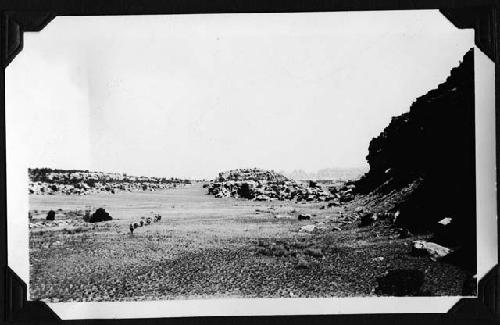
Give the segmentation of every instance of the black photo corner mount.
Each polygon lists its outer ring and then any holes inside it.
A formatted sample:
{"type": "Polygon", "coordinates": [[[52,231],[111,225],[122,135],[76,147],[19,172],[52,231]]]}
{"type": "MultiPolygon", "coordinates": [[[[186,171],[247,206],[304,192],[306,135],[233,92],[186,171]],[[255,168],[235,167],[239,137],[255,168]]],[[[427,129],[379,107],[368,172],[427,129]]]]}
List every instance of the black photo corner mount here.
{"type": "Polygon", "coordinates": [[[23,49],[23,36],[24,32],[37,32],[42,30],[51,20],[55,18],[55,15],[50,13],[28,12],[4,12],[4,22],[2,25],[6,30],[2,32],[6,40],[6,48],[4,51],[3,64],[4,70],[12,61],[23,49]]]}
{"type": "MultiPolygon", "coordinates": [[[[6,157],[5,136],[5,69],[23,49],[23,32],[39,32],[58,15],[107,15],[212,13],[267,12],[305,12],[361,10],[385,10],[438,9],[452,23],[459,29],[470,28],[475,29],[475,45],[495,63],[499,62],[498,36],[499,32],[499,14],[494,1],[439,1],[423,3],[420,7],[413,1],[396,1],[356,2],[330,1],[309,3],[296,1],[285,2],[275,1],[267,2],[238,1],[231,3],[222,1],[206,2],[186,1],[184,4],[180,2],[152,2],[125,0],[116,2],[110,1],[105,5],[90,1],[47,1],[45,8],[42,2],[34,2],[35,6],[31,8],[26,6],[26,1],[19,1],[20,7],[13,1],[10,8],[0,3],[1,14],[0,18],[2,74],[1,83],[2,104],[3,108],[0,114],[3,125],[1,147],[2,158],[4,162],[6,157]]],[[[2,321],[13,322],[56,322],[61,319],[42,301],[27,301],[28,286],[8,266],[7,258],[6,217],[6,171],[4,166],[0,173],[0,181],[2,187],[0,200],[2,221],[0,231],[2,246],[0,275],[4,278],[0,281],[1,297],[0,315],[4,315],[2,321]]],[[[431,324],[451,323],[468,323],[475,324],[500,320],[500,302],[498,298],[499,280],[499,270],[498,265],[492,269],[479,281],[477,298],[463,298],[443,317],[438,314],[434,317],[422,316],[421,320],[431,324]]],[[[352,317],[363,317],[363,315],[339,315],[340,319],[352,324],[352,317]]],[[[369,319],[376,322],[387,319],[387,315],[370,315],[369,319]]],[[[496,109],[496,132],[500,135],[499,115],[496,109]]],[[[496,72],[496,89],[500,78],[496,72]]],[[[500,154],[497,149],[497,169],[500,154]]],[[[301,322],[310,316],[300,316],[301,322]]],[[[316,320],[324,319],[325,315],[321,315],[316,320]]],[[[197,318],[192,318],[193,323],[198,323],[197,318]]],[[[500,179],[497,174],[497,184],[500,179]]],[[[280,319],[289,319],[284,316],[280,319]]]]}

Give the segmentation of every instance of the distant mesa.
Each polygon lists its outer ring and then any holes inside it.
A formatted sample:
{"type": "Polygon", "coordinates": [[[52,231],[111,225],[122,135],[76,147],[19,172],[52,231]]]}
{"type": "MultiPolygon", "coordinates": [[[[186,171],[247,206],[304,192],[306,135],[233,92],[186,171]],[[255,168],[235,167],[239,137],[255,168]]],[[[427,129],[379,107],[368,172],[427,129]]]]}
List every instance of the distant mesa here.
{"type": "Polygon", "coordinates": [[[291,179],[298,180],[339,180],[344,181],[353,180],[357,179],[363,175],[368,170],[365,168],[328,168],[324,169],[321,169],[316,172],[307,173],[303,170],[295,170],[291,172],[282,172],[283,175],[291,179]]]}

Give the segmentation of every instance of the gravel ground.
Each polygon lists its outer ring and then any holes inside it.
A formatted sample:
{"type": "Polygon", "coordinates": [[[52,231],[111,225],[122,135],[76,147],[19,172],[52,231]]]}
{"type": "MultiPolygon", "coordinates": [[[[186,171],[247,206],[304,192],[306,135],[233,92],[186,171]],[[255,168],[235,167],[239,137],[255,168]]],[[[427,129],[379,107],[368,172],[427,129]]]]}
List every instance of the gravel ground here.
{"type": "MultiPolygon", "coordinates": [[[[169,213],[159,222],[147,227],[138,228],[132,236],[127,229],[129,219],[122,218],[96,225],[82,224],[78,213],[73,210],[58,210],[56,221],[67,220],[60,226],[31,229],[30,235],[30,294],[32,299],[55,302],[60,301],[109,301],[236,297],[332,297],[392,294],[380,289],[380,281],[392,270],[413,270],[424,278],[416,295],[461,295],[464,284],[470,275],[454,265],[410,255],[411,241],[427,237],[399,238],[393,229],[383,222],[369,227],[359,227],[353,212],[353,203],[348,207],[321,208],[324,204],[313,203],[301,204],[277,202],[253,202],[231,199],[218,199],[205,195],[201,187],[173,190],[183,203],[169,202],[169,213]],[[318,226],[312,233],[298,231],[302,226],[311,224],[318,226]],[[311,220],[297,221],[297,214],[308,212],[313,216],[311,220]],[[289,220],[275,216],[290,216],[289,220]],[[194,205],[187,205],[191,197],[194,205]],[[178,208],[182,213],[176,214],[178,208]]],[[[32,222],[41,222],[44,211],[39,211],[32,222]]]]}

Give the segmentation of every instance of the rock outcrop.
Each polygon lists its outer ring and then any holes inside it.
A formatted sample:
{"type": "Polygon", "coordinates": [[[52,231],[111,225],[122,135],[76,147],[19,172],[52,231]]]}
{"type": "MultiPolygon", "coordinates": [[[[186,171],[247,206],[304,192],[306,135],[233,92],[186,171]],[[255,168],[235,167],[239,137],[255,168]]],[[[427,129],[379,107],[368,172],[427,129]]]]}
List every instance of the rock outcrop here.
{"type": "Polygon", "coordinates": [[[363,194],[372,193],[379,195],[387,195],[401,190],[401,200],[393,205],[393,211],[400,211],[397,222],[413,231],[435,231],[439,221],[445,218],[453,218],[445,240],[436,237],[433,241],[449,247],[461,247],[468,251],[468,266],[475,265],[476,235],[475,171],[474,56],[472,48],[463,58],[462,62],[452,70],[446,81],[416,100],[411,106],[409,112],[393,118],[389,125],[375,138],[370,142],[367,160],[371,169],[356,184],[356,191],[363,194]]]}
{"type": "Polygon", "coordinates": [[[242,198],[260,201],[283,200],[290,200],[314,202],[321,201],[340,201],[342,197],[341,193],[333,193],[328,189],[322,187],[314,182],[302,183],[289,179],[282,175],[273,171],[254,168],[252,169],[236,169],[221,173],[214,181],[206,185],[208,192],[218,198],[227,197],[242,198]]]}

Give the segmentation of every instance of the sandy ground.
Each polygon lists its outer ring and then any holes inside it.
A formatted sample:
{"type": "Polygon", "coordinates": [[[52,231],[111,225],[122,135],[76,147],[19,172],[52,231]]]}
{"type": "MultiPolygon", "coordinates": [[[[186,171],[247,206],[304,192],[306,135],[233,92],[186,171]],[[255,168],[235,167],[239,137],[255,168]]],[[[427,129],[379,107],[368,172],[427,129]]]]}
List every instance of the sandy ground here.
{"type": "Polygon", "coordinates": [[[199,183],[188,187],[157,192],[140,192],[78,196],[30,196],[30,210],[33,216],[32,224],[42,224],[49,209],[56,210],[56,221],[30,230],[30,292],[32,299],[48,301],[110,301],[234,297],[307,297],[362,296],[382,294],[378,288],[380,279],[392,270],[412,270],[423,275],[424,282],[417,295],[461,295],[469,275],[454,265],[411,255],[411,242],[422,237],[400,238],[390,226],[382,224],[360,228],[353,212],[356,202],[346,206],[325,208],[326,203],[257,202],[230,198],[217,199],[208,195],[199,183]],[[89,206],[93,208],[103,207],[114,217],[113,221],[90,225],[82,222],[82,210],[89,206]],[[163,215],[161,221],[136,229],[132,235],[128,228],[130,222],[153,212],[163,215]],[[299,221],[296,217],[302,213],[312,214],[312,220],[299,221]],[[304,225],[316,225],[314,232],[299,231],[304,225]]]}

